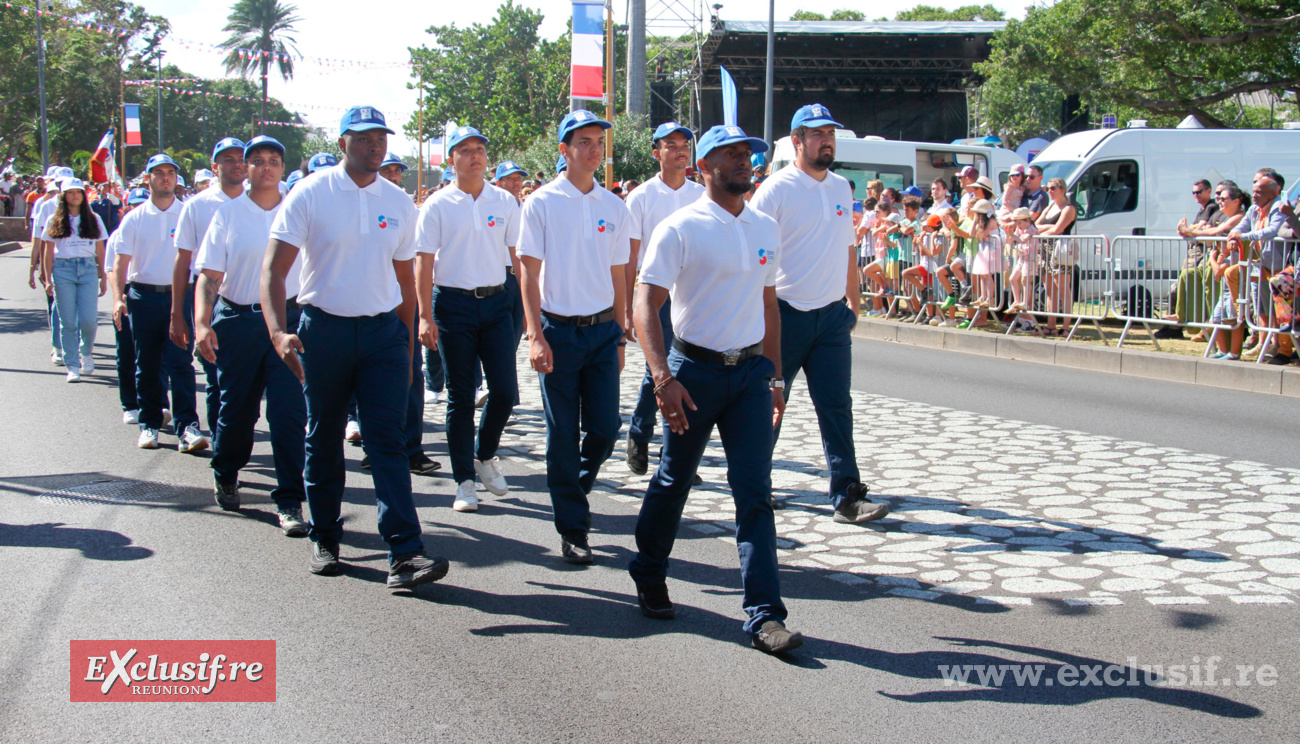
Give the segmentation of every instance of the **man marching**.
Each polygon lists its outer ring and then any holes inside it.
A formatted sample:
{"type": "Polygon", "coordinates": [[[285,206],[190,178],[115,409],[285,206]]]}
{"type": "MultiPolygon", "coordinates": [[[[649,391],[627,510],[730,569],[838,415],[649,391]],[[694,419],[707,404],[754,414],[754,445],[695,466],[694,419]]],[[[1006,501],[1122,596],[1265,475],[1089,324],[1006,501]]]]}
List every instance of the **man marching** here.
{"type": "MultiPolygon", "coordinates": [[[[216,366],[220,392],[219,425],[215,428],[213,461],[216,503],[227,511],[240,509],[239,471],[247,465],[254,443],[254,429],[265,393],[277,485],[271,492],[282,531],[289,537],[304,537],[309,529],[302,517],[306,406],[301,385],[271,344],[261,312],[260,291],[264,260],[271,227],[283,201],[278,187],[284,170],[284,146],[272,137],[258,135],[239,153],[248,170],[250,190],[217,209],[195,260],[200,273],[197,285],[195,314],[196,344],[201,357],[216,366]]],[[[297,303],[300,261],[286,275],[287,321],[295,325],[300,318],[297,303]]]]}
{"type": "MultiPolygon", "coordinates": [[[[660,165],[659,174],[631,193],[626,202],[631,216],[631,263],[641,270],[645,249],[656,227],[672,214],[699,199],[704,192],[704,186],[686,179],[686,169],[689,165],[694,134],[690,129],[671,121],[660,125],[654,133],[652,153],[660,165]]],[[[633,473],[643,476],[648,470],[648,448],[656,427],[654,382],[648,365],[631,419],[626,446],[626,464],[633,473]]],[[[658,315],[663,329],[664,354],[671,345],[674,337],[671,316],[671,301],[666,297],[658,315]]],[[[633,297],[635,272],[627,271],[627,297],[633,297]]]]}
{"type": "Polygon", "coordinates": [[[851,208],[853,195],[847,180],[827,169],[835,160],[835,129],[841,126],[824,106],[817,104],[801,107],[793,116],[791,137],[795,150],[794,162],[768,178],[750,203],[753,208],[776,219],[780,227],[782,258],[775,286],[781,313],[783,385],[788,400],[792,380],[802,369],[817,416],[830,475],[829,496],[835,507],[835,522],[859,523],[879,519],[888,513],[888,507],[865,498],[869,488],[860,482],[853,438],[852,401],[850,393],[852,330],[856,324],[859,298],[851,208]]]}
{"type": "Polygon", "coordinates": [[[602,463],[611,455],[621,422],[617,404],[624,329],[627,316],[624,271],[629,258],[629,214],[622,201],[594,181],[595,172],[604,162],[604,132],[612,126],[585,109],[566,114],[558,128],[562,165],[568,164],[558,177],[533,193],[524,204],[518,250],[522,265],[522,285],[532,367],[538,371],[547,426],[547,481],[564,562],[584,565],[594,562],[588,540],[591,519],[588,498],[602,463]]]}
{"type": "Polygon", "coordinates": [[[273,224],[262,276],[261,295],[264,319],[276,351],[303,384],[308,413],[304,483],[311,514],[311,573],[333,575],[340,573],[339,543],[343,530],[341,507],[345,485],[343,438],[349,398],[355,394],[372,468],[380,535],[390,547],[389,589],[406,589],[443,578],[450,567],[445,558],[429,558],[424,551],[419,520],[412,498],[404,432],[415,333],[414,236],[416,210],[409,196],[378,175],[391,131],[377,108],[364,106],[350,108],[341,119],[339,143],[345,162],[300,182],[283,204],[273,224]],[[286,280],[301,252],[300,321],[294,333],[286,312],[286,280]]]}
{"type": "Polygon", "coordinates": [[[420,341],[431,350],[441,347],[448,394],[446,436],[457,491],[452,508],[468,513],[478,509],[475,474],[491,494],[504,496],[508,487],[495,453],[511,412],[517,389],[514,324],[510,297],[505,284],[512,249],[518,241],[520,207],[512,194],[486,183],[483,177],[487,166],[486,137],[473,127],[460,126],[448,138],[448,153],[456,182],[430,197],[422,206],[416,230],[416,270],[420,341]],[[475,373],[480,359],[490,394],[475,436],[475,373]]]}
{"type": "Polygon", "coordinates": [[[644,497],[636,528],[637,553],[630,566],[643,615],[668,620],[675,615],[665,582],[669,559],[691,483],[716,425],[728,460],[728,479],[734,499],[746,625],[754,647],[773,654],[793,649],[802,644],[802,636],[784,628],[787,612],[780,595],[774,516],[770,501],[772,440],[786,403],[781,389],[782,321],[775,289],[780,261],[779,230],[773,219],[745,206],[752,170],[750,156],[769,149],[763,140],[746,136],[738,126],[715,126],[701,137],[696,166],[704,178],[708,196],[666,218],[652,235],[635,300],[637,328],[654,381],[653,390],[667,427],[662,459],[644,497]],[[671,292],[674,338],[671,352],[664,354],[658,311],[671,292]]]}

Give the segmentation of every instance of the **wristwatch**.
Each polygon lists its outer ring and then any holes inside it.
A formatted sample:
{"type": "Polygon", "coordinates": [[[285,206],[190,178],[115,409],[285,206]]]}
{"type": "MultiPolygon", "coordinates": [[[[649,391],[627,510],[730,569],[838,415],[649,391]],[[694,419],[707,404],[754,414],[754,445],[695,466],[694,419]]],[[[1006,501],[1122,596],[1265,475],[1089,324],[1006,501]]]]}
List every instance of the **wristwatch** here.
{"type": "Polygon", "coordinates": [[[770,389],[777,390],[784,389],[785,385],[783,379],[777,379],[769,379],[768,383],[770,389]]]}

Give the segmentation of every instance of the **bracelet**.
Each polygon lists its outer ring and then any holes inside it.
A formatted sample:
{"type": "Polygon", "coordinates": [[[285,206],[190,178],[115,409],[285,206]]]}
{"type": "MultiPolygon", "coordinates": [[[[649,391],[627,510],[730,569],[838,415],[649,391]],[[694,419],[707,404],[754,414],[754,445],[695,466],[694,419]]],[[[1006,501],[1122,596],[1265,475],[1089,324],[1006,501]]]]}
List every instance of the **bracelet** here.
{"type": "Polygon", "coordinates": [[[665,388],[670,384],[675,381],[675,377],[670,376],[663,381],[663,382],[656,385],[653,390],[653,394],[657,395],[665,388]]]}

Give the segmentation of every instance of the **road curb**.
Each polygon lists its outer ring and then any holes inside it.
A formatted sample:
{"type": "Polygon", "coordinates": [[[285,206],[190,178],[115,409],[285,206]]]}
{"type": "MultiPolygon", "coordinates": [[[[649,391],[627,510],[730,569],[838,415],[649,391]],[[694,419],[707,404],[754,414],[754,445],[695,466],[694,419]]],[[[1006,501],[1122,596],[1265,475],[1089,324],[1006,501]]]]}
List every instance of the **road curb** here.
{"type": "Polygon", "coordinates": [[[1019,336],[1013,337],[982,332],[883,321],[872,318],[860,318],[852,335],[865,339],[886,341],[921,347],[947,350],[1042,364],[1131,376],[1294,397],[1300,397],[1300,369],[1295,368],[1188,357],[1166,353],[1103,347],[1019,336]]]}

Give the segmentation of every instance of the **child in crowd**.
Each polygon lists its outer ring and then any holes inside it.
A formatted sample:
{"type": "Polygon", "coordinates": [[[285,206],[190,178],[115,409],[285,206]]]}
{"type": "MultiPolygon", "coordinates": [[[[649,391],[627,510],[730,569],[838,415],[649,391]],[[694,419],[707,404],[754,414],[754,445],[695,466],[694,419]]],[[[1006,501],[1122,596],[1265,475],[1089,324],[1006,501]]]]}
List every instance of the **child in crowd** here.
{"type": "Polygon", "coordinates": [[[1012,311],[1028,311],[1032,306],[1033,282],[1038,270],[1038,249],[1034,237],[1038,231],[1032,220],[1032,215],[1026,207],[1018,207],[1009,216],[1010,228],[1009,235],[1010,251],[1015,263],[1009,280],[1013,299],[1012,311]]]}
{"type": "Polygon", "coordinates": [[[1016,209],[1022,206],[1026,191],[1024,186],[1026,178],[1026,166],[1022,164],[1016,164],[1012,167],[1006,183],[1003,188],[1001,205],[998,210],[998,221],[1006,231],[1010,231],[1013,219],[1012,214],[1016,209]]]}
{"type": "Polygon", "coordinates": [[[959,328],[982,325],[986,322],[988,308],[997,306],[996,289],[996,277],[1003,273],[1003,242],[995,217],[995,209],[992,203],[986,199],[980,199],[971,206],[972,217],[967,252],[974,254],[970,269],[975,281],[975,299],[967,309],[967,320],[959,324],[959,328]]]}
{"type": "Polygon", "coordinates": [[[872,316],[885,315],[887,298],[892,293],[886,277],[886,267],[890,250],[890,241],[888,236],[899,229],[898,221],[892,211],[888,201],[882,200],[877,203],[873,215],[873,222],[867,233],[873,248],[874,259],[862,269],[862,274],[869,291],[873,282],[879,289],[872,298],[872,309],[868,314],[872,316]]]}
{"type": "Polygon", "coordinates": [[[931,323],[935,325],[957,326],[952,309],[958,302],[959,295],[967,295],[970,291],[969,278],[967,274],[967,259],[966,255],[969,233],[957,222],[958,212],[954,207],[939,213],[944,228],[943,234],[948,246],[943,265],[939,267],[936,273],[939,282],[947,294],[946,298],[940,307],[945,317],[941,323],[931,323]]]}
{"type": "Polygon", "coordinates": [[[929,318],[937,318],[935,306],[930,303],[930,279],[935,276],[937,268],[937,257],[943,247],[942,237],[939,232],[942,222],[938,215],[932,214],[920,220],[921,232],[913,241],[914,248],[915,264],[902,272],[902,280],[916,289],[908,302],[917,309],[918,314],[923,312],[929,318]]]}

